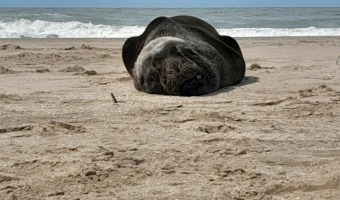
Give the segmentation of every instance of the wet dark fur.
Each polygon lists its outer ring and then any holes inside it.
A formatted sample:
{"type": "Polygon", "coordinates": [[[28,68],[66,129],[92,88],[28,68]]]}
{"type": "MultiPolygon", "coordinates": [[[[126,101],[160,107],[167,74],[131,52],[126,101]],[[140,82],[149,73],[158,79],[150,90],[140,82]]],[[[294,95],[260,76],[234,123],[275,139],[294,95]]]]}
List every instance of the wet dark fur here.
{"type": "Polygon", "coordinates": [[[139,36],[128,38],[123,47],[123,60],[127,70],[134,79],[134,84],[136,89],[149,93],[190,96],[193,95],[203,95],[217,90],[222,87],[233,85],[238,83],[243,79],[245,72],[245,63],[240,48],[235,39],[228,36],[220,36],[212,26],[200,19],[189,16],[176,16],[171,18],[161,17],[157,18],[150,23],[143,34],[139,36]],[[174,41],[169,42],[158,52],[142,59],[141,69],[142,73],[137,78],[136,66],[136,62],[144,47],[154,40],[165,36],[169,36],[179,38],[185,41],[185,43],[174,41]]]}

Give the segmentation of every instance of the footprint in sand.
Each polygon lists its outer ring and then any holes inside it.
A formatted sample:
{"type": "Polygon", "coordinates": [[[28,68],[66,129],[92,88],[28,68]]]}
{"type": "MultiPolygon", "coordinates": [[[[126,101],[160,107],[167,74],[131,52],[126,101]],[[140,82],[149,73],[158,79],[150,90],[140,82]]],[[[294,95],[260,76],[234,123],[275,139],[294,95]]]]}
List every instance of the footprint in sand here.
{"type": "Polygon", "coordinates": [[[40,73],[44,73],[49,72],[51,71],[47,68],[41,68],[39,69],[38,69],[34,72],[40,73]]]}
{"type": "Polygon", "coordinates": [[[232,126],[226,124],[220,125],[200,125],[197,129],[197,131],[208,133],[208,134],[213,133],[226,133],[236,130],[236,128],[232,126]]]}
{"type": "Polygon", "coordinates": [[[0,101],[20,101],[24,99],[20,96],[15,94],[5,94],[1,93],[3,94],[0,93],[0,101]]]}
{"type": "Polygon", "coordinates": [[[97,75],[97,72],[94,70],[87,70],[81,66],[77,65],[73,66],[71,66],[58,70],[58,72],[63,72],[67,73],[72,72],[77,72],[73,75],[77,75],[81,74],[91,76],[97,75]]]}
{"type": "Polygon", "coordinates": [[[82,72],[86,71],[84,68],[78,65],[74,65],[76,66],[71,66],[58,70],[58,72],[82,72]]]}
{"type": "Polygon", "coordinates": [[[337,92],[333,89],[329,87],[325,84],[323,84],[316,87],[309,88],[307,89],[299,90],[298,93],[301,98],[315,96],[317,96],[321,94],[327,94],[329,96],[337,96],[337,92]]]}
{"type": "Polygon", "coordinates": [[[2,45],[0,46],[0,50],[10,50],[23,49],[23,48],[18,45],[8,44],[4,44],[6,45],[2,45]]]}
{"type": "Polygon", "coordinates": [[[9,74],[14,73],[14,71],[8,68],[1,66],[0,67],[0,74],[9,74]]]}

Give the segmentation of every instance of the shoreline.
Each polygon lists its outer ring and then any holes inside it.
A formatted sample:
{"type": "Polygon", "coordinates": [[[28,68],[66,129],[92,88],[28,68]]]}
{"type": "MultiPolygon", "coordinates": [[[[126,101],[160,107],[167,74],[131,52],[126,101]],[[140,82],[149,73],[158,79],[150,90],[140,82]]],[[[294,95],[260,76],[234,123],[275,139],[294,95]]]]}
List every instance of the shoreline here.
{"type": "MultiPolygon", "coordinates": [[[[0,38],[1,43],[19,42],[28,43],[31,41],[38,41],[58,43],[58,42],[67,41],[82,42],[80,41],[89,42],[105,41],[122,42],[124,41],[128,38],[0,38]]],[[[321,41],[326,39],[327,40],[331,40],[340,41],[340,36],[291,36],[287,37],[233,37],[240,43],[243,41],[247,42],[252,40],[257,41],[285,41],[289,42],[291,41],[310,40],[314,40],[321,41]]],[[[106,46],[106,43],[102,45],[106,46]]]]}
{"type": "MultiPolygon", "coordinates": [[[[79,42],[87,42],[94,43],[104,41],[111,41],[115,43],[122,43],[128,38],[0,38],[0,40],[4,45],[8,43],[12,43],[14,42],[31,45],[30,42],[37,42],[41,41],[44,43],[51,43],[55,44],[59,46],[64,46],[68,44],[63,42],[72,42],[69,44],[76,44],[79,42]]],[[[241,46],[243,41],[244,42],[246,43],[252,41],[280,41],[285,42],[283,41],[290,42],[294,41],[313,40],[319,41],[326,40],[330,40],[339,41],[340,43],[340,36],[291,36],[287,37],[234,37],[239,43],[241,46]]],[[[99,45],[101,45],[107,47],[108,47],[109,43],[103,43],[99,45]]]]}

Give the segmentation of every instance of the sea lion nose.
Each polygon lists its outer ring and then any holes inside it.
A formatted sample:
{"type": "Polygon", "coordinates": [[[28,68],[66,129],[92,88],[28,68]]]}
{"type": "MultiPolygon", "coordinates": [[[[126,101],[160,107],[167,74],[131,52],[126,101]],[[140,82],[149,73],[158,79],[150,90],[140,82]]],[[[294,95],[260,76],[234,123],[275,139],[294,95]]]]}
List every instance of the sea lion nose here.
{"type": "Polygon", "coordinates": [[[181,69],[180,71],[180,62],[177,60],[167,60],[169,61],[165,62],[165,66],[166,74],[176,74],[180,73],[181,69]]]}
{"type": "Polygon", "coordinates": [[[180,72],[179,63],[177,61],[173,61],[175,62],[170,63],[169,68],[168,66],[169,70],[174,71],[178,73],[180,72]]]}

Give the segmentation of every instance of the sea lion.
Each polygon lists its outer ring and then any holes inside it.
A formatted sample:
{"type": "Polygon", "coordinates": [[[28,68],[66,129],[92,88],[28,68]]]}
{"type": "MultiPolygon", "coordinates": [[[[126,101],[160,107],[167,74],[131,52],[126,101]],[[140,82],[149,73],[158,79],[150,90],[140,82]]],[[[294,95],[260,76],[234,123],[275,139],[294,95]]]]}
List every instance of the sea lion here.
{"type": "Polygon", "coordinates": [[[125,41],[122,52],[123,61],[128,72],[134,80],[134,86],[138,90],[154,94],[179,95],[186,96],[201,95],[213,92],[222,87],[233,85],[238,83],[243,79],[245,72],[245,62],[240,47],[234,38],[227,36],[222,36],[208,23],[198,18],[191,16],[175,16],[173,17],[158,17],[149,24],[143,34],[139,36],[129,38],[125,41]]]}

